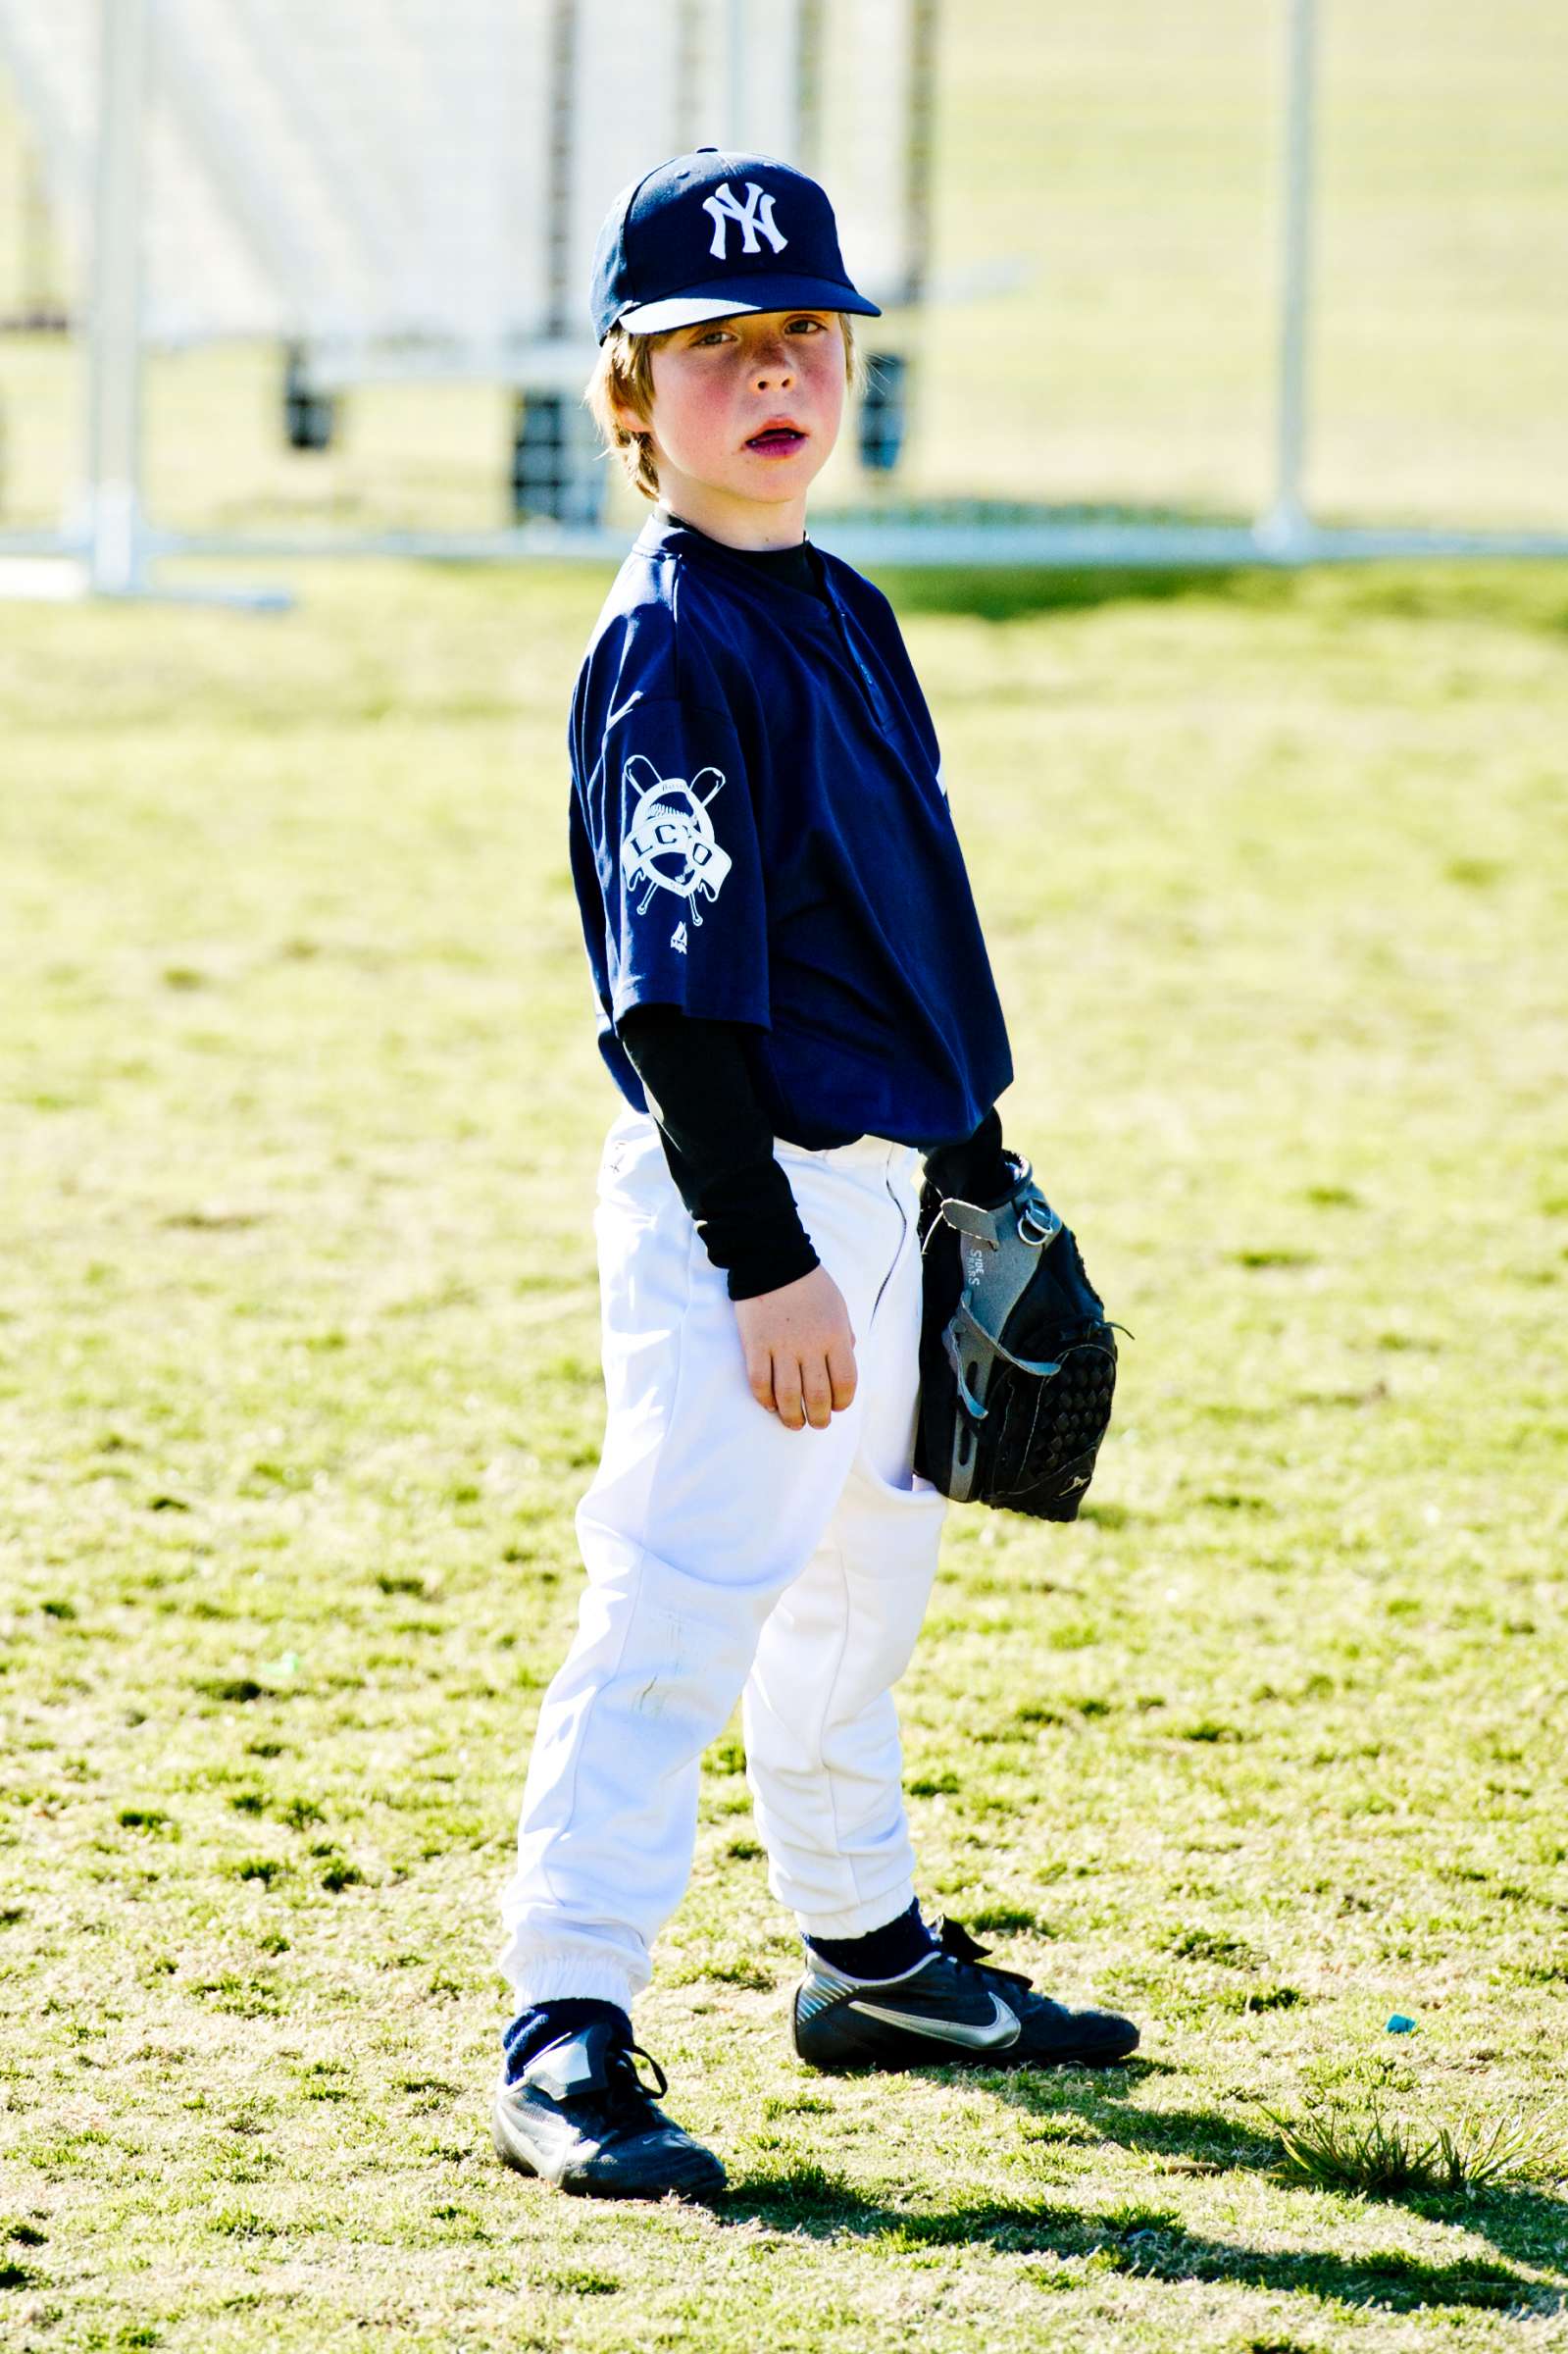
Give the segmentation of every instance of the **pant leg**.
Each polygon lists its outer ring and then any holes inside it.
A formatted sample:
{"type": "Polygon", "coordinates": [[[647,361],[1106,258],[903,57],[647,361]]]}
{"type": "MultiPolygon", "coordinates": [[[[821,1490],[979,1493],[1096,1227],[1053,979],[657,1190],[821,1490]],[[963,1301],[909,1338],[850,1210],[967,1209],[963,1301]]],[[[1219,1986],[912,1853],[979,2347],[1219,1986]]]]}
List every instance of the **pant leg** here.
{"type": "Polygon", "coordinates": [[[825,1535],[802,1573],[777,1602],[764,1626],[741,1705],[748,1778],[773,1894],[793,1911],[800,1929],[824,1936],[857,1936],[896,1917],[913,1899],[915,1861],[903,1800],[901,1743],[892,1687],[908,1665],[934,1585],[945,1499],[912,1470],[921,1307],[920,1258],[914,1230],[917,1191],[912,1154],[889,1157],[887,1187],[908,1220],[906,1237],[858,1350],[865,1411],[853,1463],[825,1535]]]}
{"type": "MultiPolygon", "coordinates": [[[[857,1456],[865,1392],[824,1431],[789,1431],[752,1399],[725,1277],[707,1261],[646,1116],[627,1113],[613,1125],[602,1164],[595,1224],[600,1259],[607,1423],[600,1467],[576,1515],[587,1578],[574,1643],[542,1701],[521,1813],[516,1868],[502,1895],[502,1968],[520,2006],[561,1995],[597,1995],[628,2008],[651,1976],[650,1946],[684,1892],[694,1847],[701,1751],[723,1730],[739,1697],[768,1612],[815,1553],[857,1456]]],[[[867,1155],[850,1147],[846,1155],[806,1155],[797,1182],[808,1230],[842,1287],[857,1335],[871,1324],[874,1301],[903,1242],[902,1219],[867,1155]]]]}

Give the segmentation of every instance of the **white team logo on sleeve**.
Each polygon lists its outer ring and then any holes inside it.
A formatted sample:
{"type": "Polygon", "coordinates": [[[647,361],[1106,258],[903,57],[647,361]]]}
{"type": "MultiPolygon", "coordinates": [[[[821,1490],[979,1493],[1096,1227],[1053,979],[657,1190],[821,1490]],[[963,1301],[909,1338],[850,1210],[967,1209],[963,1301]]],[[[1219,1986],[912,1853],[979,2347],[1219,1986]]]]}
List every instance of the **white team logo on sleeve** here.
{"type": "Polygon", "coordinates": [[[636,912],[645,913],[657,889],[666,889],[687,900],[691,924],[701,925],[700,898],[716,899],[731,869],[731,856],[717,844],[708,805],[725,784],[724,774],[714,767],[703,768],[693,780],[662,779],[646,756],[634,753],[624,765],[624,780],[638,796],[621,844],[620,867],[627,892],[643,891],[636,912]],[[715,782],[705,794],[698,790],[710,777],[715,782]]]}

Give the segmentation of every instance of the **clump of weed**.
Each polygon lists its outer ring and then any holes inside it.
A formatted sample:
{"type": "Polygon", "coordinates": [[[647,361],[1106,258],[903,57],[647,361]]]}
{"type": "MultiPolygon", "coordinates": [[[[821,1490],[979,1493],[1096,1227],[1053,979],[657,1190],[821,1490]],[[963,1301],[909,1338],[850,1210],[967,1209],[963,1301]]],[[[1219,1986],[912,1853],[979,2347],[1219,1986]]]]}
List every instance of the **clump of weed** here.
{"type": "Polygon", "coordinates": [[[1225,2012],[1242,2016],[1297,2008],[1306,1999],[1298,1988],[1283,1983],[1270,1983],[1261,1985],[1229,1986],[1219,1990],[1213,1998],[1216,2007],[1225,2012]]]}
{"type": "Polygon", "coordinates": [[[1103,2220],[1105,2226],[1123,2239],[1150,2233],[1179,2236],[1185,2235],[1185,2226],[1181,2217],[1175,2210],[1136,2202],[1125,2202],[1105,2213],[1103,2220]]]}
{"type": "Polygon", "coordinates": [[[279,1859],[262,1856],[244,1856],[227,1864],[224,1868],[230,1875],[243,1881],[257,1881],[268,1886],[288,1868],[279,1859]]]}
{"type": "Polygon", "coordinates": [[[573,2268],[554,2273],[539,2283],[560,2293],[575,2296],[619,2294],[625,2285],[620,2277],[594,2269],[573,2268]]]}
{"type": "Polygon", "coordinates": [[[1257,1955],[1243,1940],[1198,1927],[1190,1927],[1174,1935],[1167,1943],[1167,1950],[1178,1958],[1212,1962],[1238,1968],[1250,1968],[1256,1964],[1257,1955]]]}
{"type": "Polygon", "coordinates": [[[775,1975],[764,1966],[745,1959],[731,1961],[716,1961],[705,1964],[699,1972],[702,1978],[760,1992],[772,1992],[775,1986],[775,1975]]]}
{"type": "Polygon", "coordinates": [[[1265,2106],[1262,2112],[1279,2135],[1286,2169],[1318,2187],[1397,2197],[1404,2194],[1473,2192],[1562,2168],[1565,2156],[1548,2126],[1514,2114],[1488,2123],[1470,2116],[1433,2129],[1391,2115],[1375,2102],[1360,2110],[1331,2101],[1292,2119],[1265,2106]]]}
{"type": "Polygon", "coordinates": [[[1004,1903],[984,1905],[970,1914],[966,1925],[978,1935],[1016,1933],[1049,1935],[1050,1931],[1032,1908],[1004,1903]]]}
{"type": "Polygon", "coordinates": [[[752,2177],[742,2186],[750,2202],[765,2203],[771,2221],[783,2228],[841,2222],[859,2210],[860,2202],[852,2185],[842,2175],[826,2169],[816,2160],[790,2154],[781,2160],[776,2174],[752,2177]]]}

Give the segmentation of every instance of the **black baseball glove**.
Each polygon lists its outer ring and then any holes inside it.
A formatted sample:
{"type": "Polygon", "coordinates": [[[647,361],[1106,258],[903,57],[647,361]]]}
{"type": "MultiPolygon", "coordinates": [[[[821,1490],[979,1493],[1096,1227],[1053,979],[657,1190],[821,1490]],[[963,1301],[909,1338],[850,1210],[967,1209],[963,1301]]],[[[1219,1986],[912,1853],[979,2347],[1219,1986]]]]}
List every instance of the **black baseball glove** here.
{"type": "Polygon", "coordinates": [[[1003,1156],[1016,1177],[1010,1194],[988,1208],[946,1197],[928,1179],[918,1209],[924,1271],[921,1387],[914,1468],[953,1500],[982,1502],[1051,1520],[1075,1519],[1110,1418],[1118,1351],[1101,1301],[1087,1280],[1075,1237],[1043,1199],[1027,1160],[1009,1151],[1003,1156]]]}

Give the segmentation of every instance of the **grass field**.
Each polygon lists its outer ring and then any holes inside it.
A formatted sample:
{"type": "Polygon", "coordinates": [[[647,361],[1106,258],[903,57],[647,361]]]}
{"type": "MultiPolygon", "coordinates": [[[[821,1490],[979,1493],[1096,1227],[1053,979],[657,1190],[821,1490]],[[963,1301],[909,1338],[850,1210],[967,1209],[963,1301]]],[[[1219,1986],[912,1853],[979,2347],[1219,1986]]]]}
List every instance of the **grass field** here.
{"type": "Polygon", "coordinates": [[[681,2118],[722,2150],[733,2189],[718,2211],[582,2208],[501,2172],[485,2124],[504,2009],[495,1914],[538,1696],[569,1641],[579,1579],[570,1523],[601,1428],[588,1193],[611,1095],[597,1062],[564,847],[564,700],[606,576],[358,567],[310,573],[293,615],[10,608],[1,640],[0,1710],[5,1726],[0,1904],[0,2337],[20,2349],[695,2349],[704,2354],[1108,2348],[1225,2354],[1568,2346],[1568,1841],[1563,1801],[1568,1136],[1568,575],[1551,568],[1189,580],[889,579],[935,715],[1024,1075],[1003,1105],[1133,1340],[1090,1509],[1068,1530],[958,1510],[901,1709],[923,1895],[1069,2000],[1098,1993],[1144,2022],[1139,2061],[1115,2074],[811,2076],[784,2034],[799,1947],[766,1890],[733,1732],[707,1758],[698,1862],[637,2018],[681,2118]],[[1357,2196],[1292,2182],[1273,2124],[1314,2107],[1433,2126],[1527,2116],[1544,2135],[1513,2183],[1477,2195],[1357,2196]]]}

